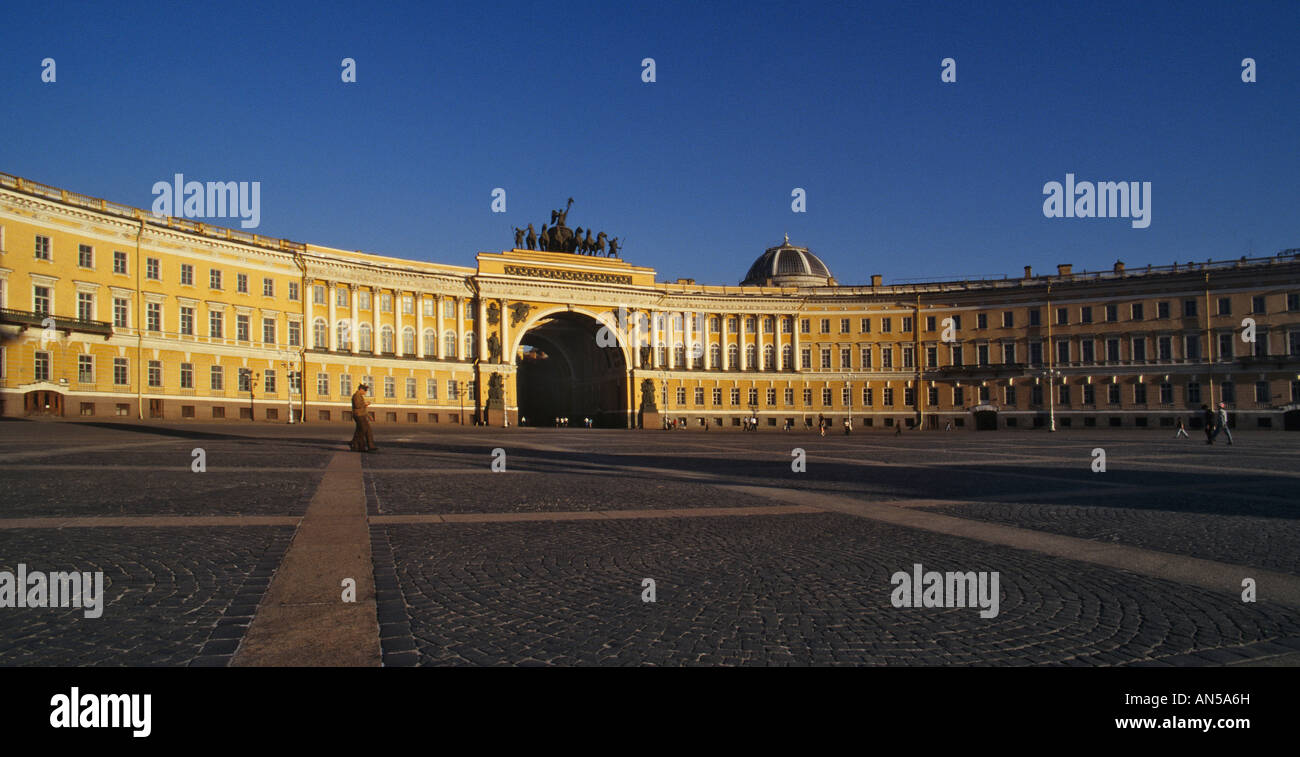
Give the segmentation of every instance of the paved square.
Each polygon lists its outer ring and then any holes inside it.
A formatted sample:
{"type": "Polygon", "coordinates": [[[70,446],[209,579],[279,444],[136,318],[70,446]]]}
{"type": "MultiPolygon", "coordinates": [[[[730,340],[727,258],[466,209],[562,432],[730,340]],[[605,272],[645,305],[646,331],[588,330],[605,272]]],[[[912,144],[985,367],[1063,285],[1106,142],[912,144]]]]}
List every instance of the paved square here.
{"type": "Polygon", "coordinates": [[[681,665],[1129,665],[1296,664],[1300,659],[1300,503],[1295,496],[1300,435],[1239,432],[1235,446],[1207,446],[1157,430],[819,435],[766,429],[758,433],[560,429],[449,429],[387,424],[375,427],[380,453],[360,456],[345,449],[351,428],[327,425],[5,422],[0,456],[0,571],[104,571],[104,616],[86,619],[79,609],[0,607],[0,665],[550,664],[681,665]],[[891,577],[917,564],[927,571],[998,574],[998,614],[984,618],[977,606],[895,607],[891,577]],[[1097,448],[1105,450],[1106,471],[1092,470],[1097,448]],[[345,578],[355,584],[355,602],[343,602],[345,578]],[[792,470],[796,448],[804,451],[806,471],[792,470]],[[194,450],[201,449],[207,470],[193,471],[194,450]],[[1242,600],[1250,583],[1258,601],[1242,600]]]}

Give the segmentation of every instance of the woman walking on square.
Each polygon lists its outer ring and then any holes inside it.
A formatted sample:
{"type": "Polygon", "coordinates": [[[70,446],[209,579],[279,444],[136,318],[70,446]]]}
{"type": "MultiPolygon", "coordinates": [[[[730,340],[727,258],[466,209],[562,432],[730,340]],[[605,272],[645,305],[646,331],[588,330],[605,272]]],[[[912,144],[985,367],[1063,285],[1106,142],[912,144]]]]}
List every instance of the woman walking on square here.
{"type": "Polygon", "coordinates": [[[364,396],[369,387],[362,382],[351,397],[353,418],[355,425],[355,432],[349,446],[352,451],[365,452],[373,452],[377,450],[374,442],[370,424],[368,407],[371,403],[364,396]]]}

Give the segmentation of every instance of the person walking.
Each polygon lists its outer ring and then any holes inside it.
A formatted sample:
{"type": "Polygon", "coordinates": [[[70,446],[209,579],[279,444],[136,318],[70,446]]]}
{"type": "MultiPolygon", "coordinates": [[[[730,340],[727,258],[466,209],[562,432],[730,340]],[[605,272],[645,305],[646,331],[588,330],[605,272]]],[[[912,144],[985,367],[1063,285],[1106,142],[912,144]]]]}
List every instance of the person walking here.
{"type": "Polygon", "coordinates": [[[1227,442],[1230,447],[1233,443],[1233,439],[1228,426],[1229,421],[1225,403],[1220,402],[1217,414],[1217,422],[1214,434],[1216,436],[1221,432],[1227,436],[1227,442]]]}
{"type": "Polygon", "coordinates": [[[1185,426],[1185,424],[1182,418],[1179,418],[1178,423],[1178,427],[1175,438],[1190,438],[1185,426]]]}
{"type": "Polygon", "coordinates": [[[349,446],[352,451],[365,452],[376,452],[377,448],[374,443],[369,417],[368,407],[371,403],[366,399],[365,394],[369,387],[362,382],[351,397],[353,418],[355,425],[355,432],[349,446]]]}
{"type": "Polygon", "coordinates": [[[1206,437],[1206,444],[1213,444],[1215,420],[1215,414],[1208,406],[1203,404],[1201,409],[1206,437]]]}

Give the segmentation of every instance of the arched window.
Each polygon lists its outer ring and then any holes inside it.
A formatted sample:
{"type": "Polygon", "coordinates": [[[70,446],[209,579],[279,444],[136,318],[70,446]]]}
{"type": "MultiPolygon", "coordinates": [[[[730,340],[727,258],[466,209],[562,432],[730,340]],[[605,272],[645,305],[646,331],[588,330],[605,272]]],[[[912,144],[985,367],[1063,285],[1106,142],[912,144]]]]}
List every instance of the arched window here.
{"type": "Polygon", "coordinates": [[[431,357],[436,355],[437,351],[437,337],[436,332],[432,329],[426,329],[423,334],[424,346],[424,350],[426,357],[431,357]]]}
{"type": "Polygon", "coordinates": [[[328,326],[326,322],[323,318],[318,318],[313,323],[313,344],[316,349],[328,349],[328,326]]]}
{"type": "Polygon", "coordinates": [[[465,347],[464,352],[466,359],[470,360],[475,359],[477,354],[475,336],[474,332],[470,331],[465,333],[465,347]]]}
{"type": "Polygon", "coordinates": [[[337,339],[337,346],[339,350],[350,351],[352,346],[350,322],[346,320],[341,320],[336,323],[337,339]]]}
{"type": "Polygon", "coordinates": [[[789,370],[793,368],[792,357],[793,353],[791,344],[787,344],[782,347],[782,369],[789,370]]]}
{"type": "Polygon", "coordinates": [[[687,367],[686,358],[686,351],[682,343],[678,342],[674,348],[675,367],[680,369],[687,367]]]}
{"type": "Polygon", "coordinates": [[[709,359],[709,368],[716,370],[721,367],[721,349],[719,344],[715,343],[710,346],[709,359]]]}
{"type": "Polygon", "coordinates": [[[752,344],[746,346],[745,353],[745,366],[746,370],[752,370],[756,369],[756,361],[757,353],[756,346],[752,344]]]}
{"type": "Polygon", "coordinates": [[[413,355],[416,353],[415,344],[415,332],[413,327],[404,327],[402,334],[402,350],[404,355],[413,355]]]}
{"type": "Polygon", "coordinates": [[[735,370],[740,368],[738,346],[735,344],[730,344],[727,349],[728,365],[731,369],[735,370]]]}
{"type": "Polygon", "coordinates": [[[366,352],[373,352],[372,328],[370,324],[362,322],[358,329],[358,334],[359,350],[366,352]]]}
{"type": "Polygon", "coordinates": [[[691,352],[691,361],[694,368],[700,369],[704,369],[704,352],[703,347],[700,342],[697,341],[692,343],[691,352]]]}
{"type": "MultiPolygon", "coordinates": [[[[658,348],[658,363],[659,367],[667,367],[667,347],[661,344],[658,348]]],[[[665,390],[666,392],[666,385],[665,390]]]]}
{"type": "Polygon", "coordinates": [[[381,343],[381,352],[387,354],[394,353],[394,335],[392,327],[385,325],[380,329],[381,343]]]}
{"type": "Polygon", "coordinates": [[[773,370],[775,367],[775,351],[773,346],[769,344],[764,346],[763,351],[763,358],[764,368],[768,370],[773,370]]]}
{"type": "Polygon", "coordinates": [[[444,348],[445,358],[450,359],[456,358],[457,354],[457,336],[455,331],[449,330],[444,333],[444,348]]]}

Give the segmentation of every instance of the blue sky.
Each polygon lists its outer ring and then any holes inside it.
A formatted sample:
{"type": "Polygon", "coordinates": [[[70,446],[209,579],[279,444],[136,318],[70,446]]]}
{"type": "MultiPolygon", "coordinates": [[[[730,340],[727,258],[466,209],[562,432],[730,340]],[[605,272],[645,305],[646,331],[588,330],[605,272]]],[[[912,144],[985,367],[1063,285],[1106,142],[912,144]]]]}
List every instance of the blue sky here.
{"type": "Polygon", "coordinates": [[[735,285],[758,254],[786,234],[820,254],[843,284],[919,277],[1018,274],[1025,264],[1043,272],[1067,261],[1079,270],[1270,254],[1300,243],[1300,1],[1261,3],[954,3],[379,3],[93,3],[13,4],[0,31],[0,91],[8,111],[0,142],[0,170],[148,209],[153,183],[183,172],[187,179],[261,181],[261,234],[407,258],[473,266],[475,252],[509,248],[514,226],[548,221],[550,210],[575,197],[568,225],[600,228],[626,241],[625,259],[658,269],[660,278],[735,285]],[[1071,172],[1080,180],[1152,182],[1151,226],[1134,230],[1127,219],[1047,219],[1042,214],[1043,185],[1071,172]],[[957,83],[940,82],[940,60],[956,59],[957,83]],[[340,60],[357,61],[357,83],[340,82],[340,60]],[[491,213],[491,191],[507,190],[507,214],[491,213]],[[807,213],[790,212],[794,187],[807,190],[807,213]],[[1257,83],[1240,81],[1245,56],[1257,60],[1257,83]],[[55,58],[57,82],[41,82],[41,60],[55,58]],[[640,81],[644,57],[656,59],[656,83],[640,81]]]}

